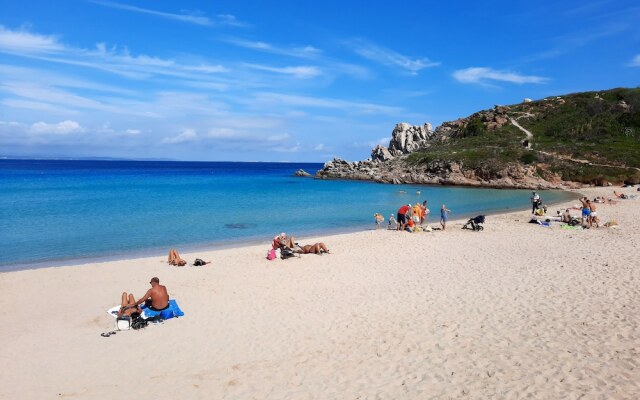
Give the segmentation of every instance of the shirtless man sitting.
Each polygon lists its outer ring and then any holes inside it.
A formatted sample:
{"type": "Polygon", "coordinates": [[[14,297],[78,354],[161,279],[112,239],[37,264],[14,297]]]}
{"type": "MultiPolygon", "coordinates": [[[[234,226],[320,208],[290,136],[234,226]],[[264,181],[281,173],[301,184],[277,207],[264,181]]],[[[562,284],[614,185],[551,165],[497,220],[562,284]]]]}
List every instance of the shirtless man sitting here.
{"type": "Polygon", "coordinates": [[[167,290],[165,286],[159,284],[159,278],[153,277],[150,281],[151,287],[134,305],[145,303],[150,310],[155,311],[163,311],[169,307],[169,296],[167,290]]]}

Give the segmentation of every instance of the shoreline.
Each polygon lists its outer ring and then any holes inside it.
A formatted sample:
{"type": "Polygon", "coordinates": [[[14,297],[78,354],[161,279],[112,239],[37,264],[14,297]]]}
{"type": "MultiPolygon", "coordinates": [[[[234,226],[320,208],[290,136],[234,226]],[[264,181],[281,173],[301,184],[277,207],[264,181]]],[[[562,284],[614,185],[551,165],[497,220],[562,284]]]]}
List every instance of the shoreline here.
{"type": "MultiPolygon", "coordinates": [[[[603,222],[616,218],[619,227],[578,230],[528,224],[529,210],[497,214],[488,219],[482,233],[459,229],[466,220],[450,219],[446,231],[411,233],[374,229],[322,238],[332,253],[268,261],[264,244],[181,255],[189,262],[195,256],[214,263],[203,267],[168,267],[165,256],[0,273],[0,301],[4,306],[4,327],[0,339],[6,345],[0,363],[5,372],[0,378],[0,398],[110,398],[125,391],[132,397],[167,399],[182,397],[247,398],[461,398],[531,397],[536,398],[637,398],[640,394],[640,321],[640,291],[636,252],[640,239],[640,200],[597,205],[603,222]],[[105,339],[99,333],[113,330],[114,320],[104,312],[118,303],[123,290],[139,298],[147,289],[150,276],[158,276],[186,315],[139,331],[122,331],[105,339]]],[[[589,199],[613,191],[609,187],[580,189],[589,199]]],[[[300,245],[319,240],[315,237],[301,237],[300,245]]],[[[552,209],[574,205],[574,200],[556,204],[552,209]]]]}
{"type": "MultiPolygon", "coordinates": [[[[50,268],[58,268],[70,266],[80,266],[89,264],[115,262],[162,257],[169,251],[169,247],[161,249],[157,248],[138,249],[120,253],[74,258],[67,258],[44,261],[19,263],[13,263],[4,265],[0,264],[0,274],[28,270],[34,270],[50,268]]],[[[256,236],[242,239],[208,242],[196,244],[188,244],[179,246],[178,250],[180,254],[187,254],[199,252],[204,253],[217,250],[238,249],[265,244],[266,246],[270,245],[272,238],[260,238],[256,236]]],[[[328,237],[365,231],[376,230],[370,227],[371,223],[363,223],[359,225],[350,227],[304,231],[306,237],[328,237]]],[[[485,216],[492,216],[518,212],[515,208],[504,208],[486,211],[485,216]]],[[[450,222],[461,221],[477,216],[478,212],[464,213],[457,215],[455,219],[450,219],[450,222]]],[[[433,217],[428,220],[429,224],[439,225],[439,219],[434,211],[433,217]]],[[[576,196],[581,196],[577,189],[560,189],[566,193],[572,193],[576,196]]],[[[546,204],[550,206],[567,201],[559,200],[546,204]]],[[[490,188],[469,186],[469,188],[499,189],[501,188],[490,188]]],[[[443,186],[441,185],[418,185],[422,186],[443,186]]],[[[279,232],[274,231],[273,236],[277,235],[279,232]]],[[[513,188],[502,188],[507,191],[513,188]]],[[[560,190],[558,189],[542,189],[546,190],[560,190]]]]}

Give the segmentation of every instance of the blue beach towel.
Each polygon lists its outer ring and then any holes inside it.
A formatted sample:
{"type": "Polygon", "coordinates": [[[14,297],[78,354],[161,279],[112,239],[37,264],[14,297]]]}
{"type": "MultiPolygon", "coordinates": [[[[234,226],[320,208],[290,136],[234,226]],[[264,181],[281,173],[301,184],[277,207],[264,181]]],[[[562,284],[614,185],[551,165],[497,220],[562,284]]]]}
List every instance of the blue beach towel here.
{"type": "Polygon", "coordinates": [[[169,306],[167,309],[160,311],[153,311],[151,310],[143,304],[141,308],[142,308],[143,314],[145,318],[149,318],[154,317],[160,315],[160,317],[166,320],[171,318],[184,316],[184,312],[180,309],[176,301],[172,299],[169,302],[169,306]]]}

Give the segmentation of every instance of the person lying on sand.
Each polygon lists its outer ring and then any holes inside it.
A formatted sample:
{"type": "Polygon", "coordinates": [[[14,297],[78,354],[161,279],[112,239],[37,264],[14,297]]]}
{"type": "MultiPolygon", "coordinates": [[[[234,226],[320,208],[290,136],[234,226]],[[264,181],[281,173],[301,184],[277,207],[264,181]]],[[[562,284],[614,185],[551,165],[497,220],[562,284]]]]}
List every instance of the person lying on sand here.
{"type": "Polygon", "coordinates": [[[321,255],[324,253],[330,253],[329,249],[326,246],[323,242],[319,242],[312,245],[306,245],[301,247],[301,254],[316,254],[321,255]]]}
{"type": "Polygon", "coordinates": [[[614,195],[618,198],[622,199],[626,199],[628,198],[625,194],[621,193],[618,193],[618,192],[614,190],[614,195]]]}
{"type": "Polygon", "coordinates": [[[141,309],[137,305],[133,294],[128,294],[123,291],[121,299],[121,307],[118,312],[118,317],[127,316],[131,317],[132,313],[141,313],[141,309]]]}
{"type": "Polygon", "coordinates": [[[183,260],[175,249],[171,249],[169,252],[168,258],[168,262],[170,265],[177,266],[184,266],[188,263],[184,260],[183,260]]]}

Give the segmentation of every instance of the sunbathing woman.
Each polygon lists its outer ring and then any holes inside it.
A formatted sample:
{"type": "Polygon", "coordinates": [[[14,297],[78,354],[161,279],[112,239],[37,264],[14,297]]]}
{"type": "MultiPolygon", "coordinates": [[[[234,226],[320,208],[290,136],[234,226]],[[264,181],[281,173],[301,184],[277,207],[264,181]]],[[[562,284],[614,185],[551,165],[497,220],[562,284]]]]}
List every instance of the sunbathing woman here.
{"type": "Polygon", "coordinates": [[[312,245],[308,245],[302,246],[302,254],[316,254],[321,255],[324,253],[331,253],[323,242],[319,242],[312,245]]]}
{"type": "Polygon", "coordinates": [[[169,252],[168,258],[168,262],[170,265],[177,266],[184,266],[188,263],[184,260],[183,260],[175,249],[171,249],[169,252]]]}
{"type": "Polygon", "coordinates": [[[118,312],[118,317],[126,316],[130,316],[134,313],[141,313],[141,310],[137,304],[133,294],[128,294],[128,296],[126,292],[122,292],[121,307],[118,312]]]}
{"type": "Polygon", "coordinates": [[[275,237],[271,246],[275,249],[286,247],[293,249],[296,246],[294,237],[288,237],[283,231],[280,235],[275,237]]]}
{"type": "Polygon", "coordinates": [[[618,192],[614,190],[614,195],[618,198],[623,199],[627,199],[627,196],[625,194],[621,193],[616,193],[618,192]]]}

